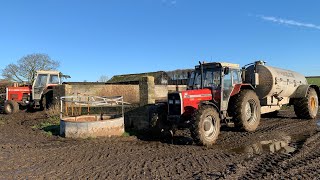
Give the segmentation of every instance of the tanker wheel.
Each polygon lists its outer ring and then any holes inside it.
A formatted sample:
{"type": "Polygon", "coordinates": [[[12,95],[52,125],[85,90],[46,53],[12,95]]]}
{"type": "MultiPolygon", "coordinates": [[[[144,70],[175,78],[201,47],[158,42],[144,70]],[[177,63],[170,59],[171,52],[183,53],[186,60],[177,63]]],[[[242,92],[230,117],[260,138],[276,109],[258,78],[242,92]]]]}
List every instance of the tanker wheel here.
{"type": "Polygon", "coordinates": [[[232,115],[234,119],[235,127],[245,131],[252,132],[256,130],[260,122],[261,114],[261,110],[259,98],[253,90],[243,90],[238,94],[234,97],[232,101],[230,101],[229,106],[231,110],[230,114],[232,115]]]}
{"type": "Polygon", "coordinates": [[[15,101],[9,100],[5,102],[4,107],[4,113],[6,114],[10,114],[15,113],[19,111],[19,104],[15,101]]]}
{"type": "Polygon", "coordinates": [[[210,146],[214,144],[217,139],[220,132],[220,118],[218,113],[216,109],[211,106],[203,106],[196,112],[193,118],[193,122],[194,122],[190,129],[192,138],[196,144],[201,145],[210,146]]]}
{"type": "Polygon", "coordinates": [[[303,98],[296,99],[294,102],[294,111],[298,118],[307,119],[314,119],[317,115],[319,107],[319,103],[317,94],[314,88],[309,88],[307,92],[307,96],[303,98]]]}

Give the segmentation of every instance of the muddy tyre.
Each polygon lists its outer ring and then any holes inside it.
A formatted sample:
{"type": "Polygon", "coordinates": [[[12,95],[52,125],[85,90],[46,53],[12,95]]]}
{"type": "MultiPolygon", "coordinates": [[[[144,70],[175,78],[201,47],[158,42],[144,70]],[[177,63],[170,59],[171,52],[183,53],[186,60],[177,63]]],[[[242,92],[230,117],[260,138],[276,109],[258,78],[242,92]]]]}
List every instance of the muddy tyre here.
{"type": "Polygon", "coordinates": [[[165,141],[168,140],[172,139],[175,129],[174,129],[172,124],[171,123],[167,121],[167,111],[166,106],[162,105],[159,106],[154,108],[150,110],[149,119],[149,130],[150,130],[152,135],[165,141]]]}
{"type": "Polygon", "coordinates": [[[253,90],[242,90],[239,94],[235,95],[229,105],[230,109],[231,109],[230,113],[233,117],[233,120],[235,124],[235,127],[241,130],[252,132],[256,130],[260,122],[261,116],[261,110],[259,98],[253,90]]]}
{"type": "Polygon", "coordinates": [[[48,109],[52,106],[53,98],[53,91],[51,90],[49,90],[44,94],[43,95],[40,102],[40,110],[43,110],[48,109]]]}
{"type": "Polygon", "coordinates": [[[193,118],[193,123],[190,129],[192,138],[196,144],[201,145],[210,146],[214,144],[217,139],[220,132],[220,119],[219,115],[217,111],[214,107],[210,106],[203,106],[196,112],[193,118]]]}
{"type": "Polygon", "coordinates": [[[6,114],[10,114],[15,113],[19,111],[19,104],[15,101],[9,100],[5,102],[4,107],[4,113],[6,114]]]}
{"type": "Polygon", "coordinates": [[[294,102],[294,110],[297,117],[303,119],[314,119],[317,115],[319,107],[319,102],[317,94],[314,88],[309,88],[306,97],[297,99],[294,102]]]}

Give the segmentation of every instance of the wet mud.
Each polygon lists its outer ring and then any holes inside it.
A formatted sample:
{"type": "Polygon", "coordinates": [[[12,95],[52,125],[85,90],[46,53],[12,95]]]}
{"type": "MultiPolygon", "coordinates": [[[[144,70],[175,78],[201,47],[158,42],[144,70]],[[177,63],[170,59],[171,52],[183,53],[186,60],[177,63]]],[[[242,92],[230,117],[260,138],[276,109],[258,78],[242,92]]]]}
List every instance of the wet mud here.
{"type": "Polygon", "coordinates": [[[256,132],[239,132],[232,128],[222,127],[217,143],[210,148],[194,145],[188,131],[180,129],[171,141],[162,141],[148,137],[139,136],[85,139],[69,139],[53,135],[49,135],[43,130],[32,128],[47,119],[42,112],[28,113],[23,112],[9,116],[0,114],[0,179],[99,179],[278,179],[282,178],[299,179],[320,179],[320,121],[314,120],[303,120],[295,118],[293,110],[280,111],[276,118],[262,118],[261,123],[256,132]]]}

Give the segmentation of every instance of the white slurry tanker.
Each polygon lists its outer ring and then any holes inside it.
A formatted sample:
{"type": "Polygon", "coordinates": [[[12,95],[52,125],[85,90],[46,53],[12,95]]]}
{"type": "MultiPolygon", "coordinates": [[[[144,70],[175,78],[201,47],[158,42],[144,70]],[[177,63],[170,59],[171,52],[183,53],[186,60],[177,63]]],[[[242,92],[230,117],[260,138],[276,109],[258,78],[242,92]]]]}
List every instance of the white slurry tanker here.
{"type": "Polygon", "coordinates": [[[292,71],[269,66],[265,65],[265,63],[261,61],[258,61],[253,64],[249,66],[243,71],[243,75],[244,83],[249,83],[255,86],[255,91],[260,100],[261,110],[261,114],[274,111],[279,110],[281,106],[287,104],[294,105],[294,109],[297,116],[300,118],[312,119],[316,117],[318,110],[318,106],[319,102],[318,98],[319,92],[319,87],[315,85],[309,85],[306,79],[302,74],[292,71]]]}

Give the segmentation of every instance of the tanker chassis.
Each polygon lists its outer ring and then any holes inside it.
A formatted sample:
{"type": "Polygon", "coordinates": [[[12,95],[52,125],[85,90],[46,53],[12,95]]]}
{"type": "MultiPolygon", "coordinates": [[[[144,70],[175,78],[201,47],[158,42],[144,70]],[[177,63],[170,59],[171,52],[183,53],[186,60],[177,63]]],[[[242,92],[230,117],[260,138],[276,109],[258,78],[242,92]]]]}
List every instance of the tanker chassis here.
{"type": "Polygon", "coordinates": [[[164,124],[170,124],[170,129],[185,127],[189,128],[193,139],[197,144],[209,146],[214,144],[218,137],[221,123],[232,124],[237,128],[246,131],[251,132],[256,130],[260,122],[261,114],[274,112],[280,109],[282,105],[293,105],[295,113],[299,119],[313,119],[317,116],[319,101],[318,97],[320,93],[318,86],[308,84],[306,78],[302,75],[296,72],[268,66],[261,60],[244,66],[241,70],[238,64],[217,62],[209,63],[200,63],[191,74],[189,78],[187,91],[168,93],[168,114],[164,124]]]}

